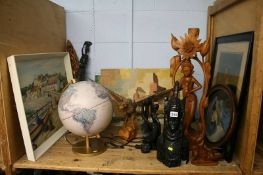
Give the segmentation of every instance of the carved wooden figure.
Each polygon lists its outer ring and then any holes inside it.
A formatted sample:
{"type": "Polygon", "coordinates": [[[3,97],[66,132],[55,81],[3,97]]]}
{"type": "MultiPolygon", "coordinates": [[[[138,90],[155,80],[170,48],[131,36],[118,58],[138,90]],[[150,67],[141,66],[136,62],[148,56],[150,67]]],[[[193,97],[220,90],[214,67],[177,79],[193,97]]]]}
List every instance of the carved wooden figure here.
{"type": "Polygon", "coordinates": [[[183,76],[180,81],[180,88],[181,88],[183,92],[183,96],[184,96],[186,100],[185,115],[185,119],[183,124],[185,129],[186,127],[185,134],[186,136],[190,134],[190,126],[192,121],[193,121],[196,109],[197,103],[197,98],[194,92],[200,90],[202,87],[200,83],[193,77],[193,70],[194,66],[192,64],[190,59],[188,60],[186,60],[181,64],[183,76]],[[196,85],[196,87],[193,86],[196,85]]]}
{"type": "Polygon", "coordinates": [[[108,89],[108,91],[110,95],[111,100],[112,100],[117,103],[118,106],[121,111],[125,112],[126,117],[123,125],[119,131],[119,133],[118,133],[121,138],[127,141],[130,141],[136,137],[137,123],[137,115],[143,111],[138,111],[136,110],[138,106],[141,106],[146,103],[144,102],[150,99],[154,101],[157,101],[163,98],[169,94],[173,89],[172,87],[171,89],[165,90],[161,92],[159,92],[155,94],[144,97],[136,101],[131,100],[124,97],[108,89]]]}
{"type": "Polygon", "coordinates": [[[74,79],[77,79],[79,75],[79,71],[80,65],[78,57],[74,48],[70,40],[67,40],[66,45],[66,51],[69,52],[71,64],[73,76],[74,79]]]}
{"type": "Polygon", "coordinates": [[[205,128],[204,111],[208,104],[207,93],[208,89],[208,85],[210,78],[210,64],[208,58],[204,59],[205,55],[208,53],[209,47],[208,39],[202,43],[200,43],[199,34],[199,28],[188,28],[188,35],[186,34],[184,38],[182,36],[180,41],[172,35],[171,45],[174,50],[178,52],[178,55],[175,56],[170,60],[171,76],[173,76],[173,82],[175,82],[175,76],[180,67],[183,74],[183,76],[180,81],[180,87],[183,93],[185,100],[184,133],[188,139],[190,144],[190,149],[192,152],[192,163],[196,165],[216,165],[221,156],[214,151],[207,148],[204,143],[205,133],[205,128]],[[193,71],[194,67],[191,60],[195,60],[201,67],[205,78],[202,86],[198,81],[193,75],[193,71]],[[203,87],[203,93],[198,107],[199,113],[199,117],[196,130],[192,128],[191,125],[193,121],[197,105],[197,98],[195,92],[201,89],[203,87]],[[200,52],[202,59],[200,60],[197,56],[197,52],[200,52]]]}

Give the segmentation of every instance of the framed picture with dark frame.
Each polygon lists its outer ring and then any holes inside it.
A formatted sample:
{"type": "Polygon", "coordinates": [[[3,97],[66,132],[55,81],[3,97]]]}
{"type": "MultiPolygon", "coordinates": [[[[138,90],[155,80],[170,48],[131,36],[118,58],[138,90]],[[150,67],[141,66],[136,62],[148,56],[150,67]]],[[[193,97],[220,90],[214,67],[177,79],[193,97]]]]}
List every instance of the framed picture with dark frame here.
{"type": "Polygon", "coordinates": [[[224,36],[216,38],[215,43],[214,49],[211,62],[211,80],[210,85],[211,87],[218,84],[222,84],[227,85],[232,89],[235,94],[238,109],[241,106],[240,102],[243,101],[244,95],[247,88],[246,85],[248,85],[250,73],[252,53],[253,41],[253,32],[247,32],[245,33],[236,34],[234,35],[224,36]]]}
{"type": "MultiPolygon", "coordinates": [[[[227,36],[217,37],[215,40],[214,47],[211,60],[211,74],[210,87],[214,87],[218,85],[223,85],[228,86],[231,90],[235,99],[237,108],[236,113],[236,126],[232,125],[231,130],[233,131],[225,132],[226,135],[222,135],[217,141],[210,145],[211,147],[215,147],[219,148],[224,155],[224,157],[227,161],[231,161],[233,154],[238,131],[237,130],[242,112],[242,108],[245,104],[245,98],[248,91],[252,58],[253,41],[254,33],[252,32],[241,33],[227,36]]],[[[210,127],[211,122],[206,122],[206,128],[210,127]]],[[[206,133],[206,141],[208,141],[209,139],[208,133],[206,133]]],[[[212,117],[206,113],[206,118],[212,117]]]]}

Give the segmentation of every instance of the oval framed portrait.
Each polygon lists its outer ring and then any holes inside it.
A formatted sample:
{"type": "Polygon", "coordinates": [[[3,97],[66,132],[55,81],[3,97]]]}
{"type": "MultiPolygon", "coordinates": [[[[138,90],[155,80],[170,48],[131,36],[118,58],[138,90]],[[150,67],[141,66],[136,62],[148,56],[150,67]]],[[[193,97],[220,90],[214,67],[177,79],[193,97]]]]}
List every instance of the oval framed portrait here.
{"type": "Polygon", "coordinates": [[[212,87],[208,94],[209,101],[208,106],[206,110],[205,122],[206,126],[206,142],[209,147],[218,147],[222,146],[225,142],[231,138],[234,128],[235,130],[236,120],[236,104],[235,97],[233,93],[229,87],[225,85],[217,85],[213,87],[212,87]]]}

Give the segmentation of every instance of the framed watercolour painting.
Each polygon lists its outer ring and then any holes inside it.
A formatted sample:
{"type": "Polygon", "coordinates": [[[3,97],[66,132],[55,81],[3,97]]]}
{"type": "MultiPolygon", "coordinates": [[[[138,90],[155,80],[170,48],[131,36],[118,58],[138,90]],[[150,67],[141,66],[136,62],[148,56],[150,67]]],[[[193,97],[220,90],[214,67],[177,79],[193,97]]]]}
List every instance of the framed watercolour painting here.
{"type": "Polygon", "coordinates": [[[220,37],[216,38],[214,50],[211,64],[212,70],[212,76],[211,87],[218,84],[222,84],[230,86],[234,93],[238,104],[244,93],[245,87],[248,84],[249,80],[251,63],[252,51],[253,36],[253,32],[248,32],[244,33],[238,34],[233,35],[220,37]]]}
{"type": "Polygon", "coordinates": [[[28,159],[34,161],[37,159],[62,136],[66,131],[62,125],[58,116],[57,105],[62,91],[69,81],[73,79],[69,55],[63,52],[61,53],[28,54],[20,55],[14,55],[7,58],[12,86],[14,94],[19,120],[28,159]]]}

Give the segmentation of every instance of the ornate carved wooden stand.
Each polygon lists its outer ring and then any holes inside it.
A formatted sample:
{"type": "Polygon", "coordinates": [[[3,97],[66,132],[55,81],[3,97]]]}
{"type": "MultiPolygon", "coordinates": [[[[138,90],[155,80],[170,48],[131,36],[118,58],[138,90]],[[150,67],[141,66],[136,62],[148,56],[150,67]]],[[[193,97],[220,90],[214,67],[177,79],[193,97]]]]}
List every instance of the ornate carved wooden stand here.
{"type": "Polygon", "coordinates": [[[207,92],[208,90],[208,85],[210,78],[210,64],[208,58],[204,59],[205,55],[208,53],[209,47],[208,39],[202,43],[200,43],[199,34],[199,28],[189,28],[188,31],[184,38],[182,36],[180,41],[172,35],[171,45],[174,50],[178,52],[178,55],[174,56],[170,61],[171,73],[173,77],[173,82],[175,82],[175,76],[180,67],[183,76],[180,81],[180,88],[182,89],[184,98],[186,102],[185,106],[184,129],[184,135],[188,138],[190,145],[190,149],[192,152],[192,163],[196,165],[216,165],[221,156],[214,151],[207,148],[204,143],[205,132],[206,130],[205,128],[204,111],[208,104],[207,92]],[[193,121],[196,109],[197,103],[197,98],[195,92],[201,89],[203,87],[203,92],[199,105],[199,117],[196,129],[192,129],[191,125],[193,121]],[[193,75],[193,71],[194,67],[191,60],[194,60],[200,65],[203,72],[204,78],[203,86],[199,82],[193,75]],[[202,58],[201,60],[197,57],[197,51],[201,54],[202,58]]]}

